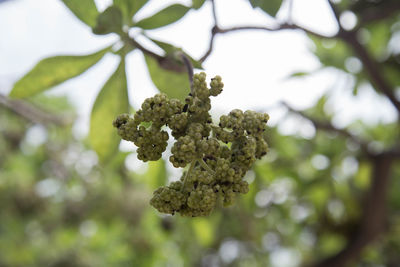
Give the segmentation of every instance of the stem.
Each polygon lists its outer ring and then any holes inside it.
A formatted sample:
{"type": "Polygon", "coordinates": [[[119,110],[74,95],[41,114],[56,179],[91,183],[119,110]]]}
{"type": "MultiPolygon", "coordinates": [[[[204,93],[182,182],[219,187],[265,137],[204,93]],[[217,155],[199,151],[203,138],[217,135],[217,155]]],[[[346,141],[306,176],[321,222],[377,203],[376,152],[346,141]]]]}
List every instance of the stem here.
{"type": "Polygon", "coordinates": [[[199,159],[198,161],[203,168],[212,175],[215,175],[215,171],[211,169],[203,159],[199,159]]]}
{"type": "Polygon", "coordinates": [[[190,86],[191,92],[193,95],[193,66],[189,58],[182,52],[181,55],[182,59],[187,70],[190,83],[190,86]]]}
{"type": "Polygon", "coordinates": [[[191,162],[188,170],[186,174],[185,175],[181,189],[181,193],[182,192],[184,188],[188,177],[192,171],[196,162],[196,160],[195,160],[191,162]]]}

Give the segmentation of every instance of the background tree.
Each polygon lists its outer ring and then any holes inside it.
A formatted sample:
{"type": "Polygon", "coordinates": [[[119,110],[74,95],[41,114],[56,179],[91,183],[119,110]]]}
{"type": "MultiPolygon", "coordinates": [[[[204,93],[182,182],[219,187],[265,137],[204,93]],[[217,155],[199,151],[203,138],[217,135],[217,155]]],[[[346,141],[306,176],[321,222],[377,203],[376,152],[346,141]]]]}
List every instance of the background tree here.
{"type": "MultiPolygon", "coordinates": [[[[399,50],[398,46],[400,5],[397,0],[375,1],[328,1],[340,29],[333,35],[325,36],[295,24],[289,15],[285,20],[274,19],[282,4],[291,9],[292,1],[248,1],[254,8],[261,10],[276,23],[274,27],[247,25],[224,28],[219,25],[214,1],[211,0],[213,23],[208,51],[198,60],[171,44],[148,37],[147,31],[176,22],[191,10],[199,10],[206,1],[192,1],[192,5],[173,4],[144,19],[136,20],[134,15],[149,1],[114,0],[111,6],[99,13],[93,1],[63,0],[64,4],[83,22],[92,28],[94,34],[116,33],[120,40],[111,46],[85,56],[60,56],[44,59],[15,84],[9,96],[0,95],[1,113],[0,200],[0,266],[181,266],[263,266],[267,265],[356,266],[395,266],[399,263],[400,234],[399,199],[400,149],[399,50]],[[118,152],[119,139],[111,124],[116,115],[130,111],[125,70],[125,58],[133,50],[142,51],[152,80],[157,88],[171,97],[183,99],[189,91],[189,82],[182,56],[189,58],[197,70],[212,53],[215,36],[248,30],[267,31],[304,31],[315,44],[314,52],[324,68],[333,68],[349,81],[347,88],[356,96],[366,87],[373,87],[377,98],[382,97],[398,112],[395,122],[368,124],[358,120],[345,128],[337,128],[328,107],[333,92],[328,92],[310,109],[298,110],[285,103],[281,103],[289,112],[312,123],[316,131],[311,140],[297,135],[284,136],[274,127],[269,130],[270,153],[247,177],[251,190],[230,209],[217,209],[210,217],[193,219],[160,216],[147,204],[153,190],[168,181],[164,159],[151,163],[144,174],[127,169],[124,162],[130,153],[118,152]],[[78,141],[71,135],[70,128],[74,119],[73,110],[65,99],[46,96],[42,92],[84,72],[94,65],[108,52],[120,56],[120,64],[97,96],[91,115],[90,132],[87,141],[78,141]],[[139,28],[140,36],[160,48],[163,54],[155,52],[127,33],[130,28],[139,28]],[[353,25],[345,24],[346,17],[355,19],[353,25]],[[42,141],[38,136],[47,136],[42,141]]],[[[293,78],[314,73],[294,73],[293,78]]]]}

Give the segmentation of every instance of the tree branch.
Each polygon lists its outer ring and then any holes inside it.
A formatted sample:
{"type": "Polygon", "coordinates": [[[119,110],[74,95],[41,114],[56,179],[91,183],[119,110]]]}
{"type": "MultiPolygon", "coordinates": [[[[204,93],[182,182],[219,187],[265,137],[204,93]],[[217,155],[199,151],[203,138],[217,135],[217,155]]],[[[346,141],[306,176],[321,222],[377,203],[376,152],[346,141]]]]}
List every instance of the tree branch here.
{"type": "Polygon", "coordinates": [[[190,84],[191,93],[193,94],[193,74],[194,76],[193,66],[189,58],[182,52],[181,55],[181,57],[187,70],[188,74],[188,76],[190,84]]]}
{"type": "Polygon", "coordinates": [[[165,58],[149,50],[144,47],[139,43],[132,37],[127,33],[123,36],[120,37],[126,42],[143,52],[145,54],[155,59],[160,62],[161,61],[165,58]]]}
{"type": "Polygon", "coordinates": [[[371,57],[364,46],[359,43],[356,36],[356,32],[352,31],[350,32],[340,32],[339,37],[349,45],[354,51],[356,53],[363,64],[365,70],[370,77],[371,80],[377,89],[387,96],[391,103],[393,104],[397,111],[400,117],[400,101],[396,99],[393,88],[389,84],[385,79],[381,71],[382,69],[377,61],[371,57]]]}
{"type": "Polygon", "coordinates": [[[386,218],[386,199],[390,177],[392,161],[390,157],[381,156],[373,158],[373,173],[372,173],[370,189],[365,198],[364,203],[363,213],[359,221],[358,230],[350,239],[346,247],[341,251],[335,255],[323,260],[313,266],[317,267],[341,267],[346,266],[349,262],[358,258],[364,248],[370,243],[377,239],[378,236],[385,230],[386,218]]]}
{"type": "Polygon", "coordinates": [[[212,28],[210,41],[209,46],[205,54],[201,57],[200,62],[204,62],[208,57],[212,53],[214,40],[217,34],[224,34],[232,32],[247,30],[258,30],[272,32],[284,30],[300,30],[306,33],[322,39],[332,39],[337,37],[336,35],[332,36],[323,35],[313,31],[296,24],[284,23],[274,27],[270,27],[253,25],[249,25],[239,26],[227,28],[221,28],[216,25],[212,28]]]}
{"type": "Polygon", "coordinates": [[[392,16],[398,12],[400,12],[400,1],[395,1],[397,2],[389,2],[386,4],[383,2],[381,7],[377,11],[376,7],[372,7],[368,8],[360,13],[360,21],[359,25],[361,26],[375,21],[391,17],[392,16]]]}
{"type": "Polygon", "coordinates": [[[328,4],[330,7],[332,11],[336,21],[338,24],[339,28],[341,28],[340,21],[340,13],[337,8],[333,3],[331,0],[327,0],[328,4]]]}
{"type": "Polygon", "coordinates": [[[328,121],[324,121],[318,120],[309,116],[302,111],[295,109],[286,103],[285,102],[281,102],[288,110],[303,117],[311,122],[317,130],[318,129],[333,132],[334,132],[342,136],[350,139],[354,142],[360,146],[364,153],[368,154],[369,156],[370,152],[368,150],[368,144],[366,141],[362,140],[356,136],[353,135],[349,132],[344,129],[339,129],[334,126],[328,121]]]}
{"type": "Polygon", "coordinates": [[[37,107],[25,101],[21,100],[11,99],[4,95],[0,94],[0,105],[5,107],[24,118],[32,122],[42,124],[46,126],[50,124],[56,124],[54,125],[64,126],[69,124],[73,121],[71,119],[65,116],[60,116],[52,114],[40,109],[37,107]]]}

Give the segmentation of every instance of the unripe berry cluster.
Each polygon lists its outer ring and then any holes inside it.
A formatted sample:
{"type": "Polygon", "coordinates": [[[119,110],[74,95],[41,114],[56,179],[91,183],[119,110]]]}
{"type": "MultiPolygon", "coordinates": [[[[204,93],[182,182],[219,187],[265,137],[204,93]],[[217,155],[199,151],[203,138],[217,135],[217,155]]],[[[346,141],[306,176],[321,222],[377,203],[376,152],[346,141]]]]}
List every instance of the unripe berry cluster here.
{"type": "Polygon", "coordinates": [[[211,107],[210,96],[217,96],[222,92],[223,84],[219,75],[211,80],[210,88],[207,87],[205,73],[194,74],[192,91],[183,103],[175,99],[170,99],[164,94],[159,94],[145,100],[140,109],[131,117],[126,114],[119,115],[113,123],[122,139],[134,142],[138,149],[138,158],[143,161],[151,161],[158,160],[167,147],[168,133],[161,127],[166,126],[170,128],[175,141],[171,149],[170,161],[174,167],[185,167],[189,165],[188,170],[184,172],[180,180],[159,188],[154,193],[150,204],[162,213],[173,214],[177,212],[184,216],[208,216],[220,200],[225,206],[233,203],[236,195],[240,193],[244,194],[248,192],[248,183],[242,179],[255,161],[267,153],[268,146],[263,136],[269,116],[267,114],[250,111],[242,112],[238,108],[220,117],[219,126],[213,125],[209,111],[211,107]]]}

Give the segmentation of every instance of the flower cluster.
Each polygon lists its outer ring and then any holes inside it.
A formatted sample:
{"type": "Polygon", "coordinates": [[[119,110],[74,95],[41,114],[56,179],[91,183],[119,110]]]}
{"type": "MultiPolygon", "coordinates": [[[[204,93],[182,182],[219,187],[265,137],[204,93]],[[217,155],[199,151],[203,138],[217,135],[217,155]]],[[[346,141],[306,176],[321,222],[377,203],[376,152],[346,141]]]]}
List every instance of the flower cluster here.
{"type": "Polygon", "coordinates": [[[150,204],[162,213],[173,214],[177,212],[184,216],[208,216],[220,200],[225,206],[233,203],[236,195],[240,193],[244,194],[248,192],[248,183],[242,179],[255,161],[267,153],[268,146],[263,136],[269,116],[267,114],[236,109],[220,117],[219,125],[213,125],[209,111],[211,107],[210,96],[217,96],[222,92],[223,84],[219,75],[211,80],[210,88],[207,87],[205,73],[194,74],[192,91],[183,103],[175,99],[170,99],[164,94],[159,94],[145,100],[141,107],[133,117],[123,114],[117,117],[113,124],[118,130],[118,134],[124,139],[133,142],[138,148],[138,159],[145,161],[152,161],[160,159],[167,146],[168,134],[162,127],[166,126],[170,128],[175,141],[171,149],[172,154],[169,159],[175,168],[189,166],[182,176],[180,180],[159,188],[154,193],[150,204]]]}

